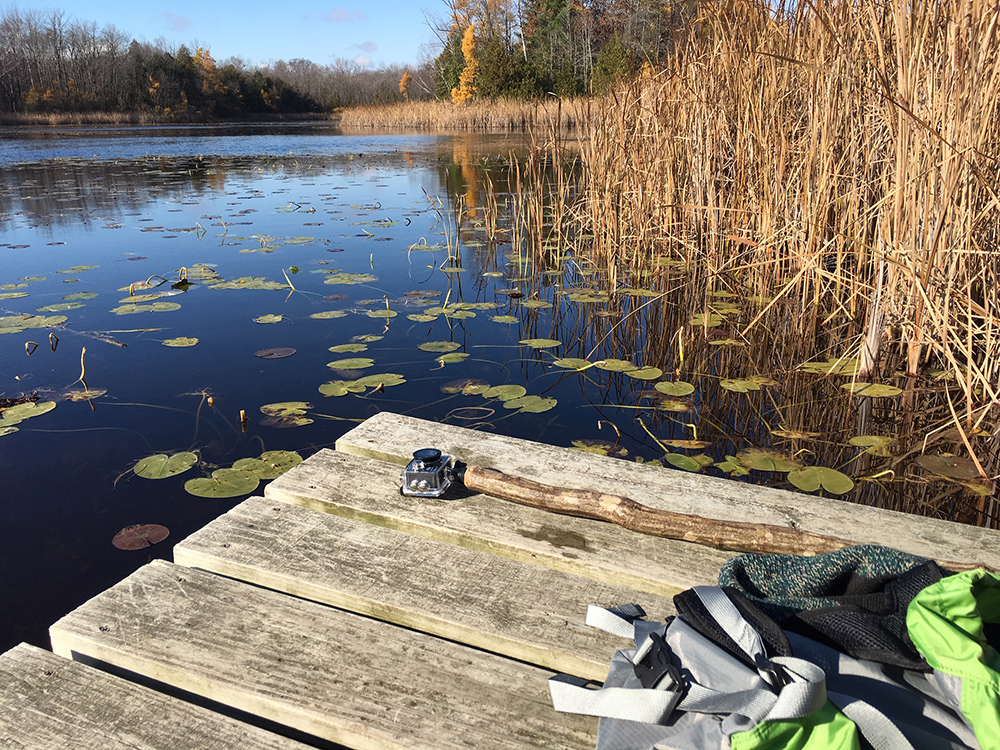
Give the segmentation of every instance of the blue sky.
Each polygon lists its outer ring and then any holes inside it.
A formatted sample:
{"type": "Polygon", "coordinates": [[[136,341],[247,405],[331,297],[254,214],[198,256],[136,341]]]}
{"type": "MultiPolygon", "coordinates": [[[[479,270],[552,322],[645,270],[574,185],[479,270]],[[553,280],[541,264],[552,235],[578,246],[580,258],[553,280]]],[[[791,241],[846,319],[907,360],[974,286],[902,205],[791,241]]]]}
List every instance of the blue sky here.
{"type": "Polygon", "coordinates": [[[424,19],[424,7],[437,15],[444,15],[444,5],[438,0],[372,0],[368,2],[345,0],[294,0],[278,3],[253,0],[137,0],[126,2],[116,0],[0,0],[0,11],[14,9],[47,13],[58,9],[76,20],[96,22],[100,28],[112,24],[135,39],[151,42],[163,37],[171,48],[184,43],[190,47],[206,46],[218,62],[235,55],[254,65],[282,59],[305,58],[324,66],[339,58],[353,60],[366,68],[392,64],[416,64],[420,59],[420,47],[434,39],[424,19]]]}

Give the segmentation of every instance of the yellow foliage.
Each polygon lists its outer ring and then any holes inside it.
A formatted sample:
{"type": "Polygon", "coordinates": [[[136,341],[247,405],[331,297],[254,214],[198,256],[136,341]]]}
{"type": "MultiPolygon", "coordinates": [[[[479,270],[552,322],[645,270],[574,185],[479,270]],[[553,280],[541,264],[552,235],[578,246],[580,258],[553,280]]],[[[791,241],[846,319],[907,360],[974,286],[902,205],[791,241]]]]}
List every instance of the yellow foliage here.
{"type": "Polygon", "coordinates": [[[412,76],[407,68],[403,73],[399,83],[399,90],[406,102],[410,101],[409,91],[409,87],[412,80],[412,76]]]}
{"type": "Polygon", "coordinates": [[[478,69],[478,61],[475,57],[476,48],[475,25],[469,25],[464,32],[462,44],[462,51],[465,61],[465,65],[460,76],[458,87],[452,89],[451,95],[453,103],[457,105],[463,105],[472,99],[475,89],[474,83],[478,69]]]}

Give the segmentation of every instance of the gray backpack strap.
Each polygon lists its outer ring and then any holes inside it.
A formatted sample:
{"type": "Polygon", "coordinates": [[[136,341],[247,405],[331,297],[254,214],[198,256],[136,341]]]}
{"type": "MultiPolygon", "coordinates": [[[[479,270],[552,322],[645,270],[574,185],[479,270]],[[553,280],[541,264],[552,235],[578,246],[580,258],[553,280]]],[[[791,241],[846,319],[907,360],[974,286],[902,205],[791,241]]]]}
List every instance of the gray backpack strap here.
{"type": "Polygon", "coordinates": [[[889,718],[870,703],[853,697],[831,692],[829,696],[832,703],[854,722],[859,731],[875,750],[915,750],[913,745],[893,722],[889,718]]]}
{"type": "Polygon", "coordinates": [[[730,636],[753,663],[757,663],[766,656],[763,643],[758,632],[742,615],[722,589],[718,587],[702,586],[696,586],[692,590],[705,606],[709,613],[726,633],[730,636]]]}
{"type": "Polygon", "coordinates": [[[680,692],[675,690],[635,689],[616,687],[593,689],[586,687],[584,681],[564,675],[558,675],[549,679],[549,687],[553,708],[561,712],[655,724],[666,723],[680,698],[680,692]]]}

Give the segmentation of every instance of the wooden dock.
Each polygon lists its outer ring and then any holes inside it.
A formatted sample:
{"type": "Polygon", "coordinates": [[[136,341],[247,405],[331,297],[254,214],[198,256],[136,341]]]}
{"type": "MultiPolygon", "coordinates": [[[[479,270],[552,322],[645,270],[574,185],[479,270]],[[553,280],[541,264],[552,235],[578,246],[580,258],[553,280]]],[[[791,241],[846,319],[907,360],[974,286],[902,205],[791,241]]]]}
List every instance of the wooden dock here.
{"type": "Polygon", "coordinates": [[[343,436],[334,450],[321,451],[174,548],[174,563],[154,561],[55,623],[50,630],[54,654],[21,644],[0,657],[0,746],[20,748],[284,748],[344,746],[360,748],[593,748],[597,720],[552,711],[546,681],[556,671],[601,681],[619,640],[583,626],[586,605],[638,602],[657,620],[672,612],[671,596],[693,585],[714,583],[720,566],[731,553],[636,534],[609,524],[552,514],[477,494],[446,500],[403,498],[398,491],[400,469],[416,448],[437,447],[466,461],[557,485],[625,494],[648,505],[720,519],[751,520],[894,546],[917,554],[1000,566],[1000,533],[634,463],[382,413],[343,436]]]}

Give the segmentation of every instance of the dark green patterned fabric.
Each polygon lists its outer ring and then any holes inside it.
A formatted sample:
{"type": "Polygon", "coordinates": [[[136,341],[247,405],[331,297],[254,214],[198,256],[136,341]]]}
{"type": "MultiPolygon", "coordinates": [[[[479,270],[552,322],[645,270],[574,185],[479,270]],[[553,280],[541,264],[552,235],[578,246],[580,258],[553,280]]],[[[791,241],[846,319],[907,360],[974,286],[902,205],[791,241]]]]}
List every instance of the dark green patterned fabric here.
{"type": "Polygon", "coordinates": [[[846,598],[854,602],[864,601],[866,597],[880,594],[887,584],[901,575],[928,562],[925,558],[877,545],[859,545],[811,557],[771,554],[745,554],[730,559],[720,571],[719,585],[737,589],[778,622],[804,611],[842,605],[846,598]]]}

